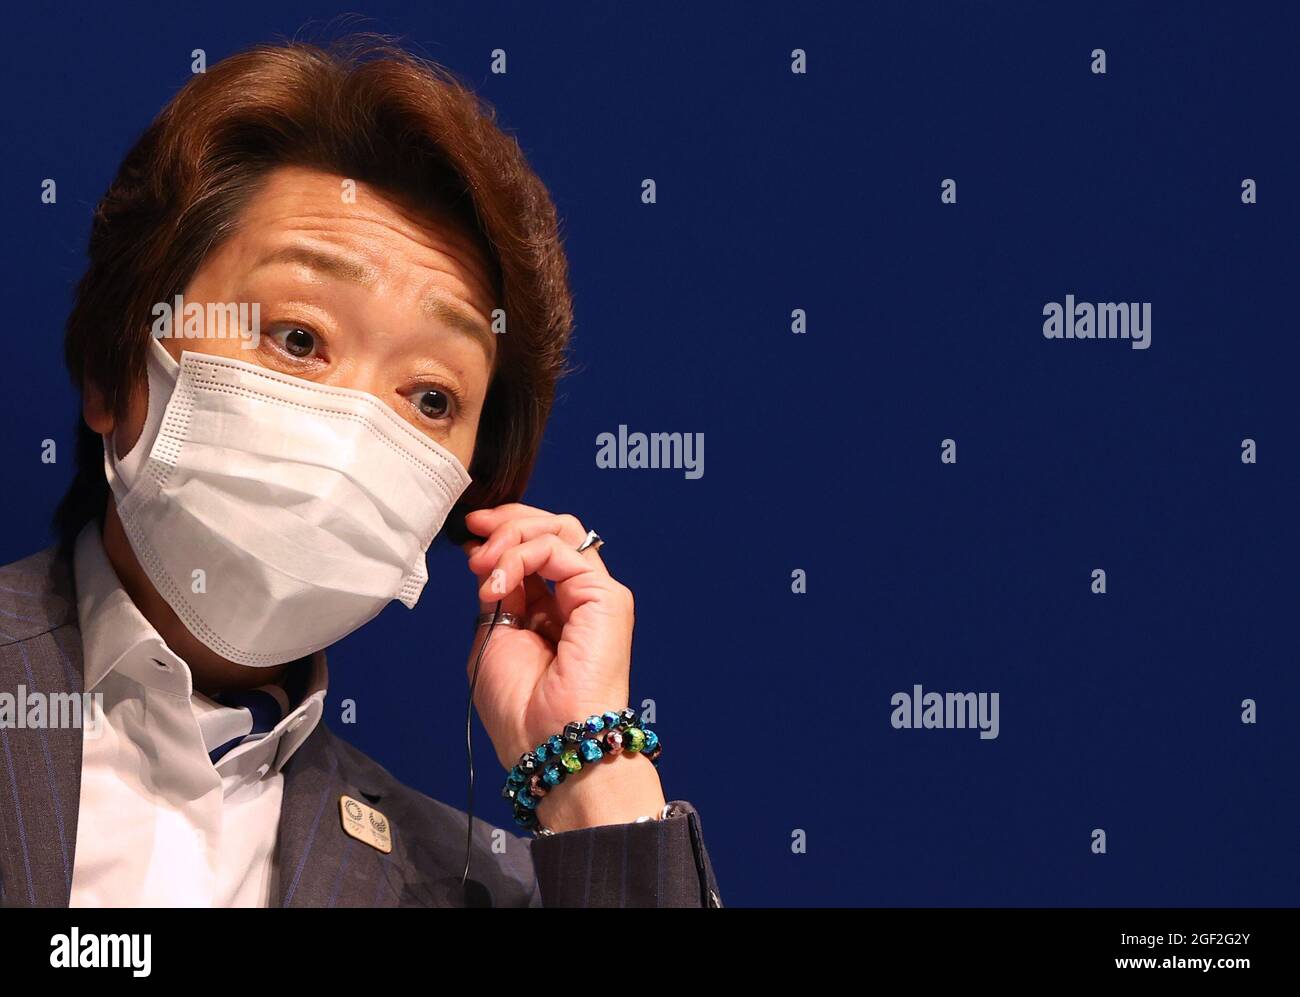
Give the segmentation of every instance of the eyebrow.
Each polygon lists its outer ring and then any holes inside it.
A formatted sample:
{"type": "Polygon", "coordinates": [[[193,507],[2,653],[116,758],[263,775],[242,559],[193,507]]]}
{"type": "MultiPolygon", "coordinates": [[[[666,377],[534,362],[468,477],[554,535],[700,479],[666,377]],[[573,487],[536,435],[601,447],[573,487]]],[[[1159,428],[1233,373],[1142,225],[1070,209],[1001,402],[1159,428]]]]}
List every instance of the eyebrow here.
{"type": "MultiPolygon", "coordinates": [[[[298,264],[345,281],[368,287],[374,285],[378,279],[378,269],[367,265],[351,255],[302,246],[284,246],[261,259],[254,269],[278,263],[298,264]]],[[[481,317],[466,309],[457,306],[441,295],[433,294],[421,300],[421,311],[455,330],[468,335],[482,345],[490,360],[495,354],[496,344],[494,335],[481,317]]]]}

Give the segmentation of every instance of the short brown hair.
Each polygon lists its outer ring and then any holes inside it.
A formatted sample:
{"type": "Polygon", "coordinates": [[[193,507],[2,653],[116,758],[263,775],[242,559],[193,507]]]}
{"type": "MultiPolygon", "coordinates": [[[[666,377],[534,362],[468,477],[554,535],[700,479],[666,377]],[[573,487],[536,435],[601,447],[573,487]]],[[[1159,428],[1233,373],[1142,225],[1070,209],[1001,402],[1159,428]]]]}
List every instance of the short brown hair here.
{"type": "MultiPolygon", "coordinates": [[[[207,254],[237,229],[242,208],[269,171],[284,164],[316,168],[366,183],[461,223],[479,239],[491,266],[490,282],[508,321],[484,407],[470,473],[474,479],[457,512],[520,498],[533,467],[573,325],[572,300],[554,203],[519,147],[495,122],[496,113],[444,67],[411,54],[389,39],[362,34],[323,47],[300,42],[258,46],[223,60],[185,84],[131,149],[95,213],[88,247],[89,265],[76,291],[65,337],[65,361],[78,388],[94,384],[118,419],[125,415],[131,386],[144,376],[151,308],[183,291],[207,254]]],[[[102,514],[108,498],[101,437],[81,423],[76,478],[54,515],[65,550],[85,523],[102,514]]]]}

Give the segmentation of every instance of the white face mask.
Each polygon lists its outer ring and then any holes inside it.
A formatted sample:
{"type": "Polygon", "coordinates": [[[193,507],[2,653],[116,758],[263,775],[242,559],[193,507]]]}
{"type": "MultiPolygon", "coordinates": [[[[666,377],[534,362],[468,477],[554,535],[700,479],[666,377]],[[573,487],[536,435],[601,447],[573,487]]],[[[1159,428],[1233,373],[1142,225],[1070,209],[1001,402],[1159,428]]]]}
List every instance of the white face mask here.
{"type": "Polygon", "coordinates": [[[425,552],[471,479],[456,457],[404,421],[377,397],[357,390],[325,386],[224,357],[184,352],[179,365],[152,336],[148,360],[149,412],[140,438],[125,457],[118,459],[110,437],[105,437],[105,468],[127,538],[154,586],[196,638],[226,659],[248,666],[273,666],[320,650],[374,618],[393,598],[413,608],[427,580],[425,552]]]}

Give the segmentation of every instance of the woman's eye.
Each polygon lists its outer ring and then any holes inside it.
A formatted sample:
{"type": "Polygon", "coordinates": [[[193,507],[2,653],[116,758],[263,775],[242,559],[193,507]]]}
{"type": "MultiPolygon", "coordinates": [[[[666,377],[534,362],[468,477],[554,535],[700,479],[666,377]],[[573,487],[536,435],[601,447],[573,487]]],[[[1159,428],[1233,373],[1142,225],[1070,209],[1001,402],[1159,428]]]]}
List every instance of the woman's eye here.
{"type": "Polygon", "coordinates": [[[292,327],[274,332],[273,336],[285,351],[295,358],[304,359],[311,358],[317,347],[317,337],[313,332],[301,327],[292,327]]]}
{"type": "Polygon", "coordinates": [[[432,419],[443,419],[447,417],[452,407],[451,397],[446,393],[438,389],[424,389],[417,398],[417,405],[423,415],[432,419]]]}

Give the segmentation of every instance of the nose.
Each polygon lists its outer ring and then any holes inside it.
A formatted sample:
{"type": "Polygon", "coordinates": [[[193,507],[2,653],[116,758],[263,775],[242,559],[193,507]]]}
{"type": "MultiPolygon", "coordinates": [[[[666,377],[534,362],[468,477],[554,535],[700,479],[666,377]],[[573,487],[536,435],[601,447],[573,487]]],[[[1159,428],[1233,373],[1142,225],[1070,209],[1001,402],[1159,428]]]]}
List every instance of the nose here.
{"type": "Polygon", "coordinates": [[[333,364],[323,382],[335,387],[343,387],[371,394],[396,410],[396,396],[393,390],[396,380],[380,358],[365,356],[354,356],[333,364]]]}

